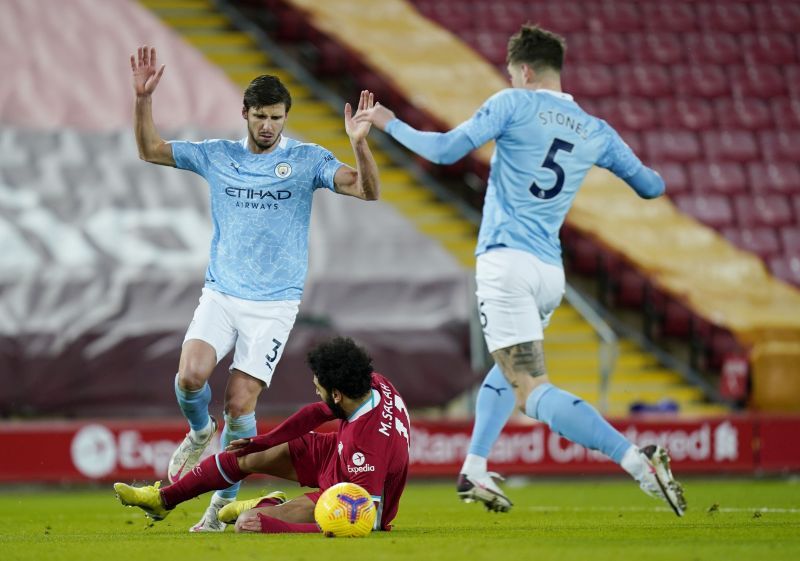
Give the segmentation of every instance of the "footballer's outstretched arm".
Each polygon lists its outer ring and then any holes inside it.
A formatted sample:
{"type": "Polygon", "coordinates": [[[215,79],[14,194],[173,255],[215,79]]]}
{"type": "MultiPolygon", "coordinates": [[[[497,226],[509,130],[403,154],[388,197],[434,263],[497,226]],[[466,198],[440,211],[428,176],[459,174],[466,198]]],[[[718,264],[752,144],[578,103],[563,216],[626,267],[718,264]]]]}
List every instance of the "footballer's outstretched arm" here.
{"type": "Polygon", "coordinates": [[[156,129],[152,114],[152,95],[158,84],[165,68],[163,64],[157,70],[156,57],[156,49],[145,46],[138,48],[136,55],[131,55],[130,60],[134,90],[136,94],[134,112],[134,131],[140,158],[148,162],[163,165],[176,166],[171,145],[161,138],[156,129]]]}
{"type": "Polygon", "coordinates": [[[341,166],[334,175],[335,192],[370,201],[379,199],[380,185],[378,168],[367,142],[366,138],[371,127],[371,122],[357,119],[362,112],[372,109],[374,105],[374,95],[370,92],[364,89],[361,93],[357,110],[354,116],[349,102],[345,106],[344,111],[345,129],[350,139],[356,161],[356,169],[346,166],[341,166]]]}
{"type": "Polygon", "coordinates": [[[446,133],[419,131],[397,118],[391,110],[377,103],[370,109],[356,115],[355,120],[370,122],[391,136],[410,150],[436,164],[450,164],[462,158],[471,151],[477,148],[460,126],[446,133]]]}

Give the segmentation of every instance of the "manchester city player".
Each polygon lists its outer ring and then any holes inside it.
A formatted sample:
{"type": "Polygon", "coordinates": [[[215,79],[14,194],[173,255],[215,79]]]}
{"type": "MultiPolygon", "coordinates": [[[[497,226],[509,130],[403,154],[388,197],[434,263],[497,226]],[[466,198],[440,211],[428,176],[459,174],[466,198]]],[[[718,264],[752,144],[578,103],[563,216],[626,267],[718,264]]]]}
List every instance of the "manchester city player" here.
{"type": "Polygon", "coordinates": [[[551,384],[546,373],[543,346],[543,331],[563,295],[565,283],[558,231],[587,172],[594,165],[606,168],[624,180],[641,198],[654,198],[664,194],[664,182],[656,172],[644,166],[611,126],[583,111],[570,95],[562,92],[560,79],[565,47],[562,37],[528,24],[509,40],[507,62],[512,87],[490,97],[470,119],[447,133],[419,132],[398,119],[391,111],[379,104],[359,114],[356,121],[373,123],[409,149],[435,163],[450,164],[491,140],[496,140],[477,247],[477,298],[483,321],[484,337],[495,361],[477,396],[475,423],[469,453],[462,468],[457,487],[459,496],[466,501],[482,501],[490,510],[507,511],[512,505],[487,470],[487,459],[492,446],[516,405],[525,414],[546,424],[557,433],[588,448],[601,451],[633,476],[647,493],[665,500],[680,517],[686,507],[681,486],[672,478],[667,450],[653,445],[639,449],[618,432],[585,401],[551,384]]]}
{"type": "MultiPolygon", "coordinates": [[[[239,141],[207,140],[202,142],[164,141],[157,132],[152,115],[152,96],[165,69],[156,65],[156,49],[145,46],[130,58],[135,96],[134,129],[140,157],[147,162],[190,170],[204,177],[209,184],[213,234],[204,288],[183,344],[175,386],[179,405],[191,428],[169,462],[168,479],[175,481],[194,467],[218,428],[215,419],[209,415],[210,390],[207,381],[217,363],[235,347],[223,405],[225,424],[221,437],[223,447],[235,440],[256,435],[255,405],[261,390],[269,384],[296,317],[307,271],[308,231],[314,190],[324,188],[365,200],[377,200],[379,193],[378,169],[366,141],[370,122],[355,122],[350,104],[344,106],[344,124],[355,154],[356,170],[340,162],[325,148],[286,137],[283,132],[292,103],[290,94],[277,77],[264,75],[254,79],[244,93],[242,116],[247,123],[247,136],[239,141]]],[[[225,525],[218,520],[217,511],[235,498],[239,484],[215,494],[205,515],[190,531],[223,531],[225,525]]],[[[356,114],[373,107],[373,94],[362,90],[356,114]]]]}

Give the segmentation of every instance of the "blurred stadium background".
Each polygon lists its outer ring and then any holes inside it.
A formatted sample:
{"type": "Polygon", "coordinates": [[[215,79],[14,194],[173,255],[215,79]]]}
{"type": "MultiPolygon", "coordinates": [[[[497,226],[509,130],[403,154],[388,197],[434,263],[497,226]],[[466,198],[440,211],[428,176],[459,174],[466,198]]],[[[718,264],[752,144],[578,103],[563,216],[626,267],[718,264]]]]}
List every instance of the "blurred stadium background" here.
{"type": "MultiPolygon", "coordinates": [[[[16,451],[15,461],[0,464],[0,482],[75,482],[162,478],[169,455],[185,431],[171,388],[182,338],[200,293],[210,234],[206,186],[197,176],[139,162],[131,129],[132,97],[128,56],[139,44],[155,45],[167,69],[154,99],[155,120],[165,138],[242,137],[241,90],[254,76],[278,74],[295,97],[286,133],[330,148],[343,162],[353,162],[340,111],[364,87],[416,128],[442,130],[467,119],[486,97],[506,86],[505,41],[522,23],[533,22],[564,35],[569,43],[563,85],[586,110],[608,120],[643,159],[666,177],[668,197],[641,202],[609,174],[595,169],[580,192],[563,234],[569,293],[547,333],[545,345],[552,380],[594,403],[635,440],[659,440],[671,449],[676,473],[775,474],[800,471],[800,28],[800,3],[793,0],[738,1],[642,1],[398,0],[330,2],[307,0],[1,0],[0,5],[0,298],[0,448],[16,451]],[[45,451],[34,444],[45,435],[51,443],[45,451]]],[[[455,475],[467,448],[473,392],[488,367],[472,296],[473,252],[491,148],[451,166],[437,167],[413,157],[376,131],[370,137],[382,176],[382,201],[369,205],[318,195],[312,220],[309,276],[300,315],[272,386],[261,398],[258,411],[262,429],[314,398],[303,357],[310,345],[335,333],[351,335],[370,350],[379,369],[394,381],[413,411],[412,476],[455,475]]],[[[615,466],[520,418],[504,434],[489,461],[505,474],[612,474],[615,466]]],[[[211,379],[218,415],[228,360],[211,379]]]]}

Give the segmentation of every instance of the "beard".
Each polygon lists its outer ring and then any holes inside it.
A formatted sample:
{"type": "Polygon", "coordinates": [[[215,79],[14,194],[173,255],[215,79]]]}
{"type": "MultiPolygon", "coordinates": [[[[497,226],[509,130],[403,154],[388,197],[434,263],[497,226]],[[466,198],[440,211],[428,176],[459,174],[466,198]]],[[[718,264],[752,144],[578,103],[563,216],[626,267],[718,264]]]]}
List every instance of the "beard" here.
{"type": "Polygon", "coordinates": [[[334,402],[332,397],[329,396],[325,401],[325,402],[331,410],[336,418],[343,420],[346,420],[348,416],[342,407],[338,404],[334,402]]]}

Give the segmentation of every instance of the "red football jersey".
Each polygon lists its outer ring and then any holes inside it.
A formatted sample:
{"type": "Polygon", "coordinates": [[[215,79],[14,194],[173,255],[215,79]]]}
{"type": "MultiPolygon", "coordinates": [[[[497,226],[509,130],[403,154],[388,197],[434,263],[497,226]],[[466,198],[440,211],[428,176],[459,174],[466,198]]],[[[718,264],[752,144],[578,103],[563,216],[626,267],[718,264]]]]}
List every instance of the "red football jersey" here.
{"type": "Polygon", "coordinates": [[[330,465],[330,469],[335,469],[332,480],[338,482],[349,481],[364,487],[373,497],[374,501],[381,500],[375,526],[385,530],[390,529],[390,523],[396,515],[400,498],[406,482],[408,469],[411,425],[404,401],[391,383],[382,375],[374,373],[372,377],[372,397],[346,421],[341,421],[337,433],[337,442],[338,461],[330,465]]]}

